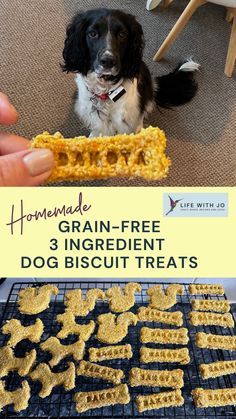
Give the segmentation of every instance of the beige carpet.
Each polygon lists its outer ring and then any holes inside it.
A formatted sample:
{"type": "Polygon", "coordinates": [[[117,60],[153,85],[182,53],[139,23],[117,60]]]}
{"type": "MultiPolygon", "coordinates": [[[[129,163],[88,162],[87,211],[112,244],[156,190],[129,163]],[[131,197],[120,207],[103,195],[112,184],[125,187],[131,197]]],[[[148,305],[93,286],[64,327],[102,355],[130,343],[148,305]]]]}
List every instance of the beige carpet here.
{"type": "MultiPolygon", "coordinates": [[[[66,136],[72,136],[89,133],[73,113],[72,99],[75,89],[73,75],[62,74],[59,65],[64,39],[66,25],[76,11],[106,4],[109,7],[124,9],[136,15],[143,26],[146,40],[145,59],[154,75],[165,74],[177,64],[179,60],[192,55],[201,63],[202,68],[199,77],[199,93],[193,102],[173,111],[169,110],[155,111],[145,123],[157,125],[166,131],[169,140],[167,152],[173,162],[169,177],[163,182],[150,183],[155,186],[236,186],[236,68],[232,79],[227,78],[223,72],[231,25],[225,21],[225,8],[208,3],[197,11],[188,26],[166,56],[166,60],[160,63],[152,63],[152,57],[187,3],[187,0],[175,0],[170,8],[164,11],[159,8],[152,12],[145,11],[145,0],[113,0],[104,2],[93,0],[0,0],[0,89],[9,95],[22,116],[13,131],[29,138],[45,130],[52,132],[59,130],[66,136]]],[[[83,182],[87,186],[146,186],[151,184],[141,180],[114,179],[105,181],[83,182]]]]}

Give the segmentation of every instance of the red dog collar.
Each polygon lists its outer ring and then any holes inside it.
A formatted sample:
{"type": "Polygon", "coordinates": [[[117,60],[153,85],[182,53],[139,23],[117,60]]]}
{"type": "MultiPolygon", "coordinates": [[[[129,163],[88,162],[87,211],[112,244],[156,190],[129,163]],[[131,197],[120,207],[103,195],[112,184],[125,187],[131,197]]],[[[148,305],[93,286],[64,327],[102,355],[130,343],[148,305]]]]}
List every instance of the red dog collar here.
{"type": "Polygon", "coordinates": [[[96,96],[103,101],[107,101],[105,100],[109,99],[109,97],[108,93],[103,93],[105,94],[97,95],[96,96]]]}

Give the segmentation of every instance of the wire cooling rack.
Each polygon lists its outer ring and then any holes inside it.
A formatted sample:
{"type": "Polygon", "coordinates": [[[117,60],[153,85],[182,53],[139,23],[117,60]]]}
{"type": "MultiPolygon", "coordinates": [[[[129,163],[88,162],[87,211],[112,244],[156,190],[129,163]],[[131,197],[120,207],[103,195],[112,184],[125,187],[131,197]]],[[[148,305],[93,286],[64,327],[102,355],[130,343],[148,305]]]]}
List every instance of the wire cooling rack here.
{"type": "MultiPolygon", "coordinates": [[[[73,391],[65,392],[62,386],[54,388],[51,395],[44,399],[37,396],[42,384],[27,377],[31,390],[31,396],[29,406],[26,410],[16,414],[11,406],[4,408],[0,414],[2,418],[20,417],[25,418],[88,418],[95,416],[102,418],[130,419],[139,418],[160,418],[191,419],[236,418],[236,408],[233,406],[202,409],[196,409],[192,400],[191,393],[192,389],[198,387],[215,389],[217,388],[236,387],[236,375],[230,375],[214,379],[202,380],[199,374],[198,365],[219,360],[225,360],[236,359],[236,354],[228,351],[200,349],[195,346],[195,335],[196,331],[226,335],[236,334],[236,329],[224,329],[220,327],[192,327],[188,321],[188,316],[191,309],[190,300],[194,298],[225,299],[225,296],[188,296],[188,284],[184,284],[185,292],[183,296],[178,295],[178,302],[170,311],[182,310],[184,321],[184,325],[189,331],[190,341],[188,345],[191,361],[190,365],[180,366],[176,364],[141,364],[139,360],[139,350],[141,346],[139,339],[140,328],[144,326],[157,327],[157,323],[139,322],[136,327],[129,327],[129,334],[121,343],[131,343],[134,355],[132,359],[107,361],[101,363],[105,365],[122,369],[125,373],[125,382],[128,382],[128,372],[133,367],[160,369],[166,369],[182,368],[184,372],[184,379],[185,385],[182,391],[185,401],[182,407],[166,408],[138,413],[135,399],[138,394],[149,394],[167,389],[145,387],[141,386],[130,388],[131,402],[127,405],[113,406],[91,410],[82,414],[78,414],[75,409],[75,404],[73,400],[74,393],[78,391],[90,391],[108,388],[112,385],[96,379],[81,377],[76,377],[76,387],[73,391]]],[[[18,292],[25,287],[35,286],[35,282],[31,283],[25,282],[13,284],[0,322],[0,326],[12,318],[17,318],[26,326],[35,322],[35,318],[39,317],[43,321],[45,330],[41,340],[45,340],[50,336],[55,336],[60,329],[60,325],[56,322],[56,315],[64,312],[63,302],[65,293],[71,289],[80,288],[85,296],[87,289],[98,287],[105,291],[110,287],[116,285],[124,286],[126,282],[101,282],[97,281],[83,282],[67,282],[51,282],[58,286],[59,292],[58,296],[53,296],[49,308],[37,316],[21,315],[18,310],[17,299],[18,292]]],[[[37,363],[46,362],[52,357],[49,353],[41,351],[38,344],[32,344],[27,339],[17,344],[15,351],[16,356],[24,356],[27,351],[36,348],[37,352],[37,363]]],[[[109,311],[108,302],[97,302],[95,309],[85,318],[78,318],[77,322],[86,323],[91,319],[95,320],[98,315],[109,311]]],[[[142,292],[136,294],[136,305],[131,309],[135,314],[140,306],[148,304],[146,290],[155,283],[142,282],[142,292]]],[[[20,377],[15,373],[10,373],[5,380],[7,390],[14,390],[19,387],[25,378],[20,377]]],[[[94,334],[86,344],[86,354],[84,359],[88,360],[88,346],[99,347],[105,345],[98,342],[94,334]]],[[[54,373],[66,369],[69,357],[54,368],[54,373]]],[[[62,343],[73,343],[77,338],[71,334],[67,339],[62,340],[62,343]]],[[[6,343],[8,337],[0,333],[0,347],[6,343]]],[[[174,345],[161,345],[149,344],[146,346],[153,347],[174,348],[174,345]]],[[[158,327],[171,328],[168,324],[158,327]]],[[[169,283],[162,283],[164,289],[169,283]]]]}

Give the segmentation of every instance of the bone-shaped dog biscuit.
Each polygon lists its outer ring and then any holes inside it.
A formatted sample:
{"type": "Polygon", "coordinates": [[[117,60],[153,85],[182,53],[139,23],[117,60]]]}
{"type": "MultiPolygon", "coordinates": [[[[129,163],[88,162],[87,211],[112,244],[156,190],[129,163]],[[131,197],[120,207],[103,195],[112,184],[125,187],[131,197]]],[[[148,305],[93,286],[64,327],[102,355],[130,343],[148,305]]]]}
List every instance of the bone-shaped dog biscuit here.
{"type": "Polygon", "coordinates": [[[35,349],[34,351],[34,349],[29,352],[25,354],[25,356],[21,358],[15,357],[13,350],[8,346],[7,346],[0,348],[0,378],[6,376],[7,376],[10,371],[17,371],[20,376],[25,376],[28,374],[36,360],[36,356],[37,354],[35,349]]]}
{"type": "Polygon", "coordinates": [[[62,339],[67,337],[71,334],[75,334],[78,335],[81,340],[86,341],[89,339],[94,331],[95,327],[95,322],[91,320],[88,324],[80,324],[76,323],[75,318],[75,316],[70,312],[65,312],[65,313],[57,315],[56,319],[57,319],[58,322],[62,324],[62,326],[61,330],[57,333],[57,337],[62,339]]]}
{"type": "Polygon", "coordinates": [[[74,360],[78,361],[82,359],[84,355],[85,348],[85,344],[83,340],[79,340],[76,342],[72,344],[66,345],[61,344],[59,340],[55,337],[50,337],[45,341],[40,344],[40,348],[44,351],[50,352],[52,356],[51,360],[47,363],[52,367],[56,365],[63,359],[68,356],[72,355],[74,359],[74,360]]]}
{"type": "Polygon", "coordinates": [[[93,310],[95,306],[97,300],[100,299],[104,300],[105,299],[105,295],[103,291],[99,289],[95,288],[87,291],[85,299],[82,298],[82,293],[81,289],[77,289],[68,291],[65,295],[65,298],[64,303],[66,307],[66,311],[70,311],[71,312],[76,316],[87,316],[89,312],[93,310]]]}
{"type": "Polygon", "coordinates": [[[140,331],[140,341],[143,343],[149,343],[172,344],[179,344],[184,345],[188,343],[189,339],[188,334],[188,330],[185,328],[172,329],[150,328],[146,327],[142,327],[140,331]]]}
{"type": "Polygon", "coordinates": [[[173,325],[180,326],[184,325],[183,324],[183,315],[180,311],[172,312],[158,311],[160,310],[149,308],[151,307],[140,307],[138,310],[138,317],[139,321],[155,322],[173,325]]]}
{"type": "Polygon", "coordinates": [[[220,361],[207,364],[200,364],[199,368],[201,375],[203,379],[214,378],[230,374],[236,374],[236,361],[232,360],[228,361],[220,361]]]}
{"type": "Polygon", "coordinates": [[[22,314],[26,314],[31,315],[40,313],[49,307],[50,300],[51,294],[57,295],[59,291],[57,287],[49,284],[38,287],[34,287],[26,288],[22,290],[18,293],[19,299],[18,303],[19,305],[19,310],[22,314]]]}
{"type": "Polygon", "coordinates": [[[18,342],[22,341],[24,339],[28,339],[32,342],[37,343],[39,342],[44,330],[44,327],[42,322],[40,319],[36,319],[35,323],[33,325],[27,326],[23,326],[19,320],[17,319],[11,319],[6,322],[2,328],[2,333],[5,334],[10,334],[11,336],[7,343],[8,346],[14,347],[16,346],[18,342]]]}
{"type": "Polygon", "coordinates": [[[230,311],[230,305],[229,301],[225,300],[204,300],[196,299],[198,300],[193,300],[191,301],[193,310],[204,311],[212,311],[221,313],[226,313],[230,311]]]}
{"type": "Polygon", "coordinates": [[[201,408],[214,407],[221,406],[236,405],[236,388],[232,388],[216,389],[215,390],[207,389],[197,388],[192,391],[192,395],[196,406],[197,408],[201,408]]]}
{"type": "Polygon", "coordinates": [[[28,406],[28,402],[30,398],[30,387],[27,381],[23,381],[22,383],[22,387],[14,391],[9,391],[5,390],[5,386],[3,381],[1,379],[0,381],[0,411],[1,413],[3,407],[10,405],[13,405],[14,407],[15,412],[19,412],[26,409],[28,406]]]}
{"type": "Polygon", "coordinates": [[[166,177],[171,163],[170,159],[165,156],[166,140],[164,132],[158,128],[150,127],[136,134],[126,135],[117,135],[113,137],[101,137],[95,138],[77,137],[73,139],[64,139],[60,132],[53,135],[46,132],[34,138],[31,144],[32,148],[48,148],[53,152],[55,164],[51,175],[49,181],[69,179],[81,180],[101,178],[107,178],[116,176],[121,177],[139,176],[149,180],[158,180],[166,177]]]}
{"type": "Polygon", "coordinates": [[[86,392],[80,392],[76,393],[74,398],[76,405],[76,409],[79,414],[86,411],[92,409],[108,406],[111,406],[119,404],[128,404],[130,400],[130,394],[129,396],[128,386],[125,384],[121,384],[115,387],[102,390],[86,392]]]}
{"type": "Polygon", "coordinates": [[[201,295],[202,294],[208,294],[223,295],[224,293],[224,289],[222,285],[218,284],[190,284],[189,287],[189,294],[201,295]]]}
{"type": "Polygon", "coordinates": [[[112,383],[116,385],[120,384],[122,379],[123,377],[124,379],[124,374],[122,370],[100,365],[93,363],[85,361],[81,361],[78,368],[76,372],[78,376],[79,375],[85,376],[87,377],[98,378],[112,383]]]}
{"type": "Polygon", "coordinates": [[[123,359],[129,359],[133,357],[132,349],[130,344],[125,344],[127,345],[105,346],[107,347],[93,348],[94,347],[89,348],[89,360],[92,362],[97,362],[106,360],[123,359]]]}
{"type": "Polygon", "coordinates": [[[119,342],[124,339],[128,332],[128,326],[137,324],[137,317],[134,313],[130,312],[126,312],[117,316],[111,313],[106,313],[101,315],[97,317],[98,325],[98,329],[96,337],[99,341],[110,344],[114,344],[119,342]]]}
{"type": "Polygon", "coordinates": [[[140,361],[144,363],[156,362],[165,363],[179,363],[183,365],[185,364],[189,364],[190,360],[188,348],[174,349],[156,349],[144,347],[141,347],[140,352],[140,361]]]}
{"type": "Polygon", "coordinates": [[[177,284],[170,284],[166,289],[165,291],[163,290],[162,285],[156,285],[152,287],[147,290],[147,295],[149,296],[150,300],[149,307],[160,310],[165,310],[170,308],[176,304],[177,302],[177,296],[178,294],[183,295],[184,293],[184,289],[183,285],[177,284]]]}
{"type": "Polygon", "coordinates": [[[225,350],[234,351],[236,350],[236,336],[226,336],[213,334],[209,334],[201,332],[197,333],[196,334],[196,345],[200,348],[217,349],[221,349],[225,350]]]}
{"type": "Polygon", "coordinates": [[[148,395],[143,396],[141,395],[137,396],[136,400],[137,402],[137,407],[139,412],[143,412],[147,410],[158,409],[168,407],[173,407],[182,406],[184,403],[184,399],[182,396],[181,390],[177,389],[172,391],[155,393],[148,395]]]}
{"type": "Polygon", "coordinates": [[[106,296],[108,299],[110,310],[114,312],[124,312],[130,309],[135,303],[135,292],[141,292],[142,288],[140,284],[133,282],[134,283],[129,283],[125,285],[124,289],[122,291],[121,287],[117,286],[110,288],[106,291],[106,296]]]}
{"type": "Polygon", "coordinates": [[[50,395],[54,387],[62,384],[66,392],[67,391],[72,390],[75,386],[75,367],[74,363],[70,362],[69,361],[67,370],[60,372],[56,373],[52,372],[47,364],[43,363],[39,364],[34,371],[33,370],[30,374],[31,379],[35,381],[40,381],[42,385],[39,395],[42,399],[50,395]]]}
{"type": "Polygon", "coordinates": [[[138,386],[156,386],[161,387],[182,388],[184,385],[183,377],[184,373],[181,369],[175,369],[170,371],[168,370],[155,370],[136,368],[132,368],[129,373],[129,383],[131,387],[138,386]]]}
{"type": "Polygon", "coordinates": [[[217,325],[225,328],[228,327],[234,327],[234,320],[231,314],[230,313],[218,314],[220,313],[200,312],[194,311],[189,313],[189,321],[193,326],[206,325],[204,326],[213,325],[217,325]]]}

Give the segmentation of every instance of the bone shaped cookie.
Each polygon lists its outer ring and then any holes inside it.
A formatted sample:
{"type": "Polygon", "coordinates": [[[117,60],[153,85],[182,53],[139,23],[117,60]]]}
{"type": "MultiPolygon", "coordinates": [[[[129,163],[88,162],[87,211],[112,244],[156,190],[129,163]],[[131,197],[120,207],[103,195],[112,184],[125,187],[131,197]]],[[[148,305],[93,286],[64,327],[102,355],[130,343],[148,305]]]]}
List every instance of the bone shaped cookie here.
{"type": "Polygon", "coordinates": [[[78,341],[74,343],[69,345],[65,345],[61,344],[59,340],[55,337],[50,337],[45,341],[40,344],[40,348],[44,351],[49,351],[52,355],[52,359],[48,362],[51,367],[52,367],[58,364],[61,360],[67,356],[72,355],[75,360],[78,361],[82,359],[84,354],[85,346],[85,344],[83,340],[78,340],[78,341]]]}
{"type": "Polygon", "coordinates": [[[18,344],[17,343],[24,339],[29,339],[31,342],[38,343],[43,333],[44,327],[42,322],[40,319],[36,319],[35,323],[33,325],[27,326],[26,327],[22,325],[20,321],[17,319],[12,319],[8,321],[7,321],[2,328],[2,333],[5,334],[10,334],[11,336],[8,342],[7,343],[8,346],[14,347],[18,344]]]}
{"type": "Polygon", "coordinates": [[[117,316],[111,313],[103,314],[97,317],[99,327],[98,328],[97,336],[96,336],[99,341],[110,344],[117,343],[124,339],[128,332],[128,325],[137,325],[137,316],[131,312],[126,312],[117,316]]]}
{"type": "Polygon", "coordinates": [[[111,288],[110,288],[106,291],[106,295],[108,299],[109,304],[111,311],[115,312],[119,312],[121,313],[126,311],[130,309],[135,303],[135,295],[134,297],[135,292],[141,292],[142,288],[140,284],[133,282],[134,283],[129,283],[125,285],[123,292],[120,286],[115,286],[111,288]]]}
{"type": "Polygon", "coordinates": [[[23,381],[22,383],[22,387],[14,391],[9,391],[5,390],[5,386],[3,381],[1,379],[0,382],[0,411],[1,413],[3,407],[9,405],[13,404],[15,412],[20,412],[28,407],[28,403],[30,396],[30,389],[29,385],[27,381],[23,381]]]}
{"type": "Polygon", "coordinates": [[[31,315],[40,313],[49,307],[50,300],[51,294],[58,295],[58,288],[55,286],[48,284],[49,285],[44,285],[40,287],[34,287],[26,288],[22,290],[18,293],[19,299],[18,303],[19,305],[19,311],[24,314],[28,314],[31,315]]]}
{"type": "Polygon", "coordinates": [[[81,361],[79,367],[76,372],[78,376],[79,375],[80,375],[88,377],[97,378],[110,382],[117,385],[121,383],[122,378],[124,378],[124,374],[122,370],[120,369],[116,369],[109,367],[93,363],[86,361],[81,361]]]}
{"type": "Polygon", "coordinates": [[[77,324],[75,320],[75,316],[70,312],[66,312],[57,316],[57,321],[62,324],[62,329],[58,332],[57,337],[60,338],[65,338],[69,336],[70,334],[74,334],[78,335],[81,340],[86,341],[88,340],[94,331],[95,327],[95,322],[91,320],[88,324],[77,324]]]}
{"type": "Polygon", "coordinates": [[[26,353],[25,357],[21,358],[15,357],[13,351],[10,347],[6,346],[2,348],[0,348],[0,378],[6,376],[7,376],[10,371],[17,371],[20,376],[24,376],[28,374],[36,359],[36,350],[31,350],[30,352],[26,353]]]}
{"type": "Polygon", "coordinates": [[[66,311],[70,311],[71,312],[76,316],[87,316],[90,311],[94,309],[97,300],[100,299],[104,300],[105,299],[105,295],[103,291],[99,289],[95,288],[87,291],[85,299],[82,298],[82,293],[81,289],[77,289],[73,290],[70,291],[65,294],[65,299],[64,303],[67,308],[66,311]]]}
{"type": "Polygon", "coordinates": [[[66,371],[55,373],[52,372],[47,364],[43,363],[39,364],[34,371],[33,370],[30,374],[31,379],[35,381],[36,380],[41,382],[42,386],[41,391],[40,389],[39,395],[42,399],[50,395],[54,387],[59,385],[63,385],[64,389],[67,391],[72,390],[75,386],[75,366],[73,362],[68,363],[69,366],[66,371]]]}
{"type": "Polygon", "coordinates": [[[183,295],[184,293],[184,289],[183,285],[177,284],[170,284],[166,289],[164,292],[161,285],[156,285],[152,287],[147,290],[147,293],[150,298],[150,300],[149,307],[160,310],[165,310],[170,308],[176,304],[177,302],[177,296],[178,294],[183,295]]]}

